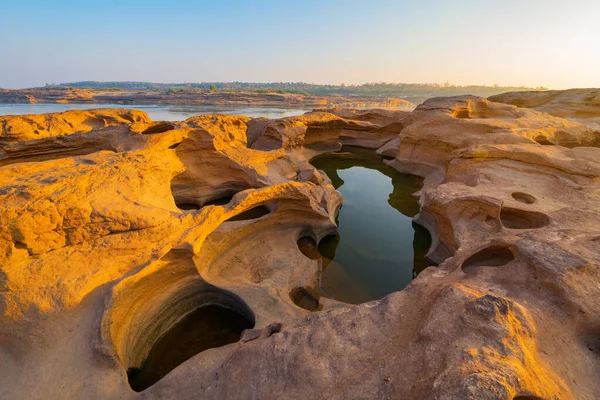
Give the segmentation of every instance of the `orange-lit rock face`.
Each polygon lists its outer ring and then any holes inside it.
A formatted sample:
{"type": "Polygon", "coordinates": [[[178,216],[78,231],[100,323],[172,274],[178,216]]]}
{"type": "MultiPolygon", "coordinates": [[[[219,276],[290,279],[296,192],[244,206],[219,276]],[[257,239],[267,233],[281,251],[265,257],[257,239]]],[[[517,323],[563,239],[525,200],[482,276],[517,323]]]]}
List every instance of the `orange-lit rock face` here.
{"type": "Polygon", "coordinates": [[[0,116],[0,137],[3,142],[34,140],[43,138],[60,136],[80,132],[87,132],[113,126],[137,122],[149,122],[149,119],[145,113],[135,110],[126,110],[104,109],[91,112],[87,111],[76,110],[59,113],[16,116],[0,116]]]}
{"type": "Polygon", "coordinates": [[[328,110],[277,120],[209,115],[172,123],[151,121],[143,112],[122,110],[77,111],[43,116],[3,117],[0,159],[0,385],[6,398],[200,398],[213,399],[280,398],[591,399],[599,397],[600,339],[600,148],[592,146],[597,137],[590,127],[539,112],[471,97],[432,99],[411,112],[328,110]],[[428,256],[440,266],[427,268],[404,290],[362,305],[350,305],[318,297],[322,260],[303,253],[296,243],[302,238],[318,241],[336,230],[335,216],[343,200],[324,175],[309,164],[309,157],[340,149],[343,144],[360,146],[383,155],[390,166],[425,176],[416,222],[430,230],[433,240],[428,256]],[[134,383],[157,342],[203,306],[239,317],[245,329],[208,348],[149,381],[134,383]],[[309,305],[299,306],[298,292],[309,305]]]}

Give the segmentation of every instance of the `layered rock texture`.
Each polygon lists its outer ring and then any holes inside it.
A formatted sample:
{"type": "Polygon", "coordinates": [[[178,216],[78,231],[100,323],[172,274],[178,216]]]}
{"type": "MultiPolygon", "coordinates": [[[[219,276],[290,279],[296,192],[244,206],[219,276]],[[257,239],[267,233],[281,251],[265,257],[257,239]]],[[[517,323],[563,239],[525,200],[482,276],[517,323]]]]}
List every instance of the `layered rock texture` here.
{"type": "Polygon", "coordinates": [[[595,399],[600,397],[600,161],[600,133],[592,127],[537,111],[468,96],[430,99],[411,112],[327,110],[279,120],[209,115],[178,122],[153,122],[143,112],[113,109],[0,118],[0,387],[5,398],[48,399],[224,399],[321,398],[344,399],[595,399]],[[339,150],[342,145],[362,146],[378,153],[391,167],[425,177],[416,222],[428,228],[434,240],[428,256],[440,266],[427,268],[404,290],[369,303],[353,306],[321,298],[313,313],[297,306],[292,299],[298,290],[319,291],[321,260],[303,255],[296,243],[302,237],[321,238],[336,231],[335,217],[343,201],[326,176],[307,162],[316,155],[339,150]],[[199,307],[214,303],[235,312],[249,324],[238,342],[199,353],[138,393],[129,386],[127,372],[139,368],[157,341],[179,321],[199,307]]]}

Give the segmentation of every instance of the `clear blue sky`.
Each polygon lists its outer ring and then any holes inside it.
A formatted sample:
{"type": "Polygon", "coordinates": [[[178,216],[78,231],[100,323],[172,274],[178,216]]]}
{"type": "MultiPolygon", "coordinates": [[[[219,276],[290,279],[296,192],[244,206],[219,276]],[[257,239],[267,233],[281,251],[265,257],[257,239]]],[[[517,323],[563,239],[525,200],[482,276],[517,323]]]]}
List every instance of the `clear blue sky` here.
{"type": "Polygon", "coordinates": [[[318,83],[419,82],[544,86],[555,88],[600,86],[600,0],[459,0],[429,1],[373,0],[187,1],[6,0],[0,0],[0,87],[25,87],[80,80],[140,80],[162,82],[237,81],[301,81],[318,83]]]}

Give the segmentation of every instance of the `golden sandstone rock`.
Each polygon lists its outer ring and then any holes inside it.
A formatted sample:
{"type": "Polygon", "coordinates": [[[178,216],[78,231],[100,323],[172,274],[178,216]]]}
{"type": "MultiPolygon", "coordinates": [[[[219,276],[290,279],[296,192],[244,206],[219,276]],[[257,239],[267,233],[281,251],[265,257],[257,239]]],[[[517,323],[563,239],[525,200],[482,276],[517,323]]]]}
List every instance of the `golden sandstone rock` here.
{"type": "Polygon", "coordinates": [[[595,88],[590,89],[581,89],[555,90],[540,92],[510,92],[492,96],[488,99],[491,101],[510,104],[520,107],[528,108],[547,113],[556,116],[584,123],[593,127],[598,130],[600,127],[600,90],[595,88]]]}
{"type": "Polygon", "coordinates": [[[0,189],[0,383],[3,397],[36,399],[235,398],[592,399],[599,398],[600,332],[600,135],[592,126],[471,96],[431,99],[410,112],[327,110],[279,120],[210,115],[173,123],[151,121],[143,112],[122,110],[71,111],[58,114],[1,118],[0,189]],[[317,241],[336,231],[335,216],[343,200],[326,177],[307,162],[312,156],[341,149],[341,145],[363,146],[383,156],[391,167],[423,176],[426,184],[419,193],[421,209],[415,220],[431,231],[433,243],[428,255],[440,266],[427,268],[406,289],[376,301],[354,306],[321,298],[318,313],[296,307],[290,296],[297,288],[319,288],[320,261],[304,256],[295,243],[308,235],[317,241]],[[126,370],[140,367],[153,346],[171,327],[202,305],[217,303],[235,311],[251,324],[237,343],[200,352],[139,394],[128,385],[126,370]],[[259,218],[240,219],[260,207],[266,214],[259,218]]]}

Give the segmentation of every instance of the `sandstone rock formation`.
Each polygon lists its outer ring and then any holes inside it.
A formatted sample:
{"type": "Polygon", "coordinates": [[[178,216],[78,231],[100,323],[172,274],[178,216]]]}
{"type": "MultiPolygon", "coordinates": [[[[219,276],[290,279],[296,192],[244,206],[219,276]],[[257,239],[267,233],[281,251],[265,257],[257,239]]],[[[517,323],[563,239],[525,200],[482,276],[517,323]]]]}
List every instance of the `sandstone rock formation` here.
{"type": "Polygon", "coordinates": [[[529,92],[510,92],[492,96],[488,99],[491,101],[515,105],[519,107],[530,108],[556,116],[580,122],[591,126],[600,131],[600,89],[596,88],[590,89],[579,89],[557,90],[537,92],[533,91],[529,92]]]}
{"type": "Polygon", "coordinates": [[[174,123],[152,122],[142,111],[104,110],[2,119],[0,169],[0,385],[6,398],[170,399],[373,398],[408,399],[594,399],[600,396],[600,227],[600,134],[591,127],[546,114],[470,96],[430,99],[411,113],[320,111],[278,120],[209,115],[174,123]],[[432,232],[433,243],[428,256],[440,266],[427,268],[404,290],[356,307],[322,298],[315,313],[296,306],[291,294],[319,288],[321,261],[304,255],[295,243],[304,236],[317,240],[336,231],[335,216],[343,200],[325,175],[310,165],[309,158],[350,144],[373,149],[394,168],[423,176],[426,184],[419,193],[421,209],[415,220],[432,232]],[[183,317],[204,304],[219,304],[238,313],[255,328],[244,331],[240,342],[198,353],[142,392],[134,391],[127,382],[127,369],[139,367],[156,341],[183,317]],[[248,219],[249,211],[265,209],[259,218],[248,219]]]}

